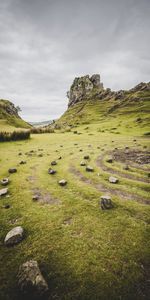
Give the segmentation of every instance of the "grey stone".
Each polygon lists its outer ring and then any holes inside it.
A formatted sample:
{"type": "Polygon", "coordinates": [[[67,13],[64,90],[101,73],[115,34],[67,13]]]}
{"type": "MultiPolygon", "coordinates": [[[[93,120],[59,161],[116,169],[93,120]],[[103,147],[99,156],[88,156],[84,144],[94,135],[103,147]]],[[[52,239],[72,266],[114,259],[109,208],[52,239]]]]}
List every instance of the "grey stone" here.
{"type": "Polygon", "coordinates": [[[9,178],[4,178],[0,181],[2,186],[5,186],[9,184],[9,178]]]}
{"type": "Polygon", "coordinates": [[[102,197],[101,195],[100,203],[101,209],[104,210],[105,210],[113,208],[113,203],[112,205],[111,197],[107,195],[103,195],[102,197]]]}
{"type": "Polygon", "coordinates": [[[94,170],[94,168],[90,166],[87,166],[86,169],[87,172],[93,172],[94,170]]]}
{"type": "Polygon", "coordinates": [[[0,196],[4,196],[7,195],[8,191],[8,188],[2,188],[4,189],[0,189],[0,196]]]}
{"type": "Polygon", "coordinates": [[[90,158],[89,155],[86,155],[85,154],[84,159],[88,160],[90,158]]]}
{"type": "Polygon", "coordinates": [[[111,156],[107,158],[106,161],[106,162],[111,163],[113,162],[113,158],[111,156]]]}
{"type": "Polygon", "coordinates": [[[38,201],[40,199],[40,195],[34,195],[32,198],[33,201],[38,201]]]}
{"type": "Polygon", "coordinates": [[[118,181],[118,178],[111,176],[109,178],[109,182],[114,184],[118,183],[119,179],[118,181]]]}
{"type": "Polygon", "coordinates": [[[62,186],[63,186],[67,185],[67,181],[63,179],[59,181],[59,185],[62,186]]]}
{"type": "Polygon", "coordinates": [[[86,166],[86,163],[83,161],[81,161],[80,166],[86,166]]]}
{"type": "Polygon", "coordinates": [[[20,290],[23,295],[29,297],[29,299],[45,299],[45,298],[47,295],[48,289],[48,285],[41,272],[37,261],[31,260],[22,264],[19,269],[18,276],[18,285],[20,290]]]}
{"type": "Polygon", "coordinates": [[[12,246],[19,243],[23,240],[24,236],[24,231],[22,227],[20,226],[18,226],[14,228],[8,232],[5,238],[4,243],[7,246],[12,246]]]}

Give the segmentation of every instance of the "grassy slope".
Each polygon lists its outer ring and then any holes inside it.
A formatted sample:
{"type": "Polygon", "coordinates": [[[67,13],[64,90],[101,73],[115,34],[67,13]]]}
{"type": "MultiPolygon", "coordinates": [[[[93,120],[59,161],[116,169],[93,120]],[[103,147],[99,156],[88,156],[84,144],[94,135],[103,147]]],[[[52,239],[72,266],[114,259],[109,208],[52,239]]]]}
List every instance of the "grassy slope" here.
{"type": "Polygon", "coordinates": [[[26,129],[27,127],[27,129],[31,127],[29,124],[20,118],[14,115],[9,114],[6,110],[5,107],[10,105],[10,102],[7,100],[0,100],[0,131],[9,131],[20,130],[21,128],[26,129]]]}
{"type": "MultiPolygon", "coordinates": [[[[95,101],[95,106],[90,101],[80,113],[84,119],[80,118],[76,113],[81,108],[79,104],[70,110],[60,119],[59,123],[71,124],[73,115],[76,123],[88,123],[88,125],[83,124],[77,125],[77,131],[81,133],[80,135],[69,132],[39,135],[35,135],[28,141],[6,143],[0,144],[0,178],[8,176],[8,168],[17,166],[18,172],[10,176],[11,182],[9,186],[10,198],[0,198],[0,240],[1,244],[0,255],[0,300],[21,300],[17,292],[17,274],[19,265],[29,259],[37,259],[41,269],[49,284],[51,299],[69,300],[73,299],[78,300],[115,300],[119,299],[126,300],[144,300],[149,298],[148,281],[150,255],[149,224],[150,206],[139,203],[134,199],[134,195],[139,196],[141,200],[148,198],[148,183],[117,176],[120,180],[118,185],[112,187],[121,189],[119,195],[111,195],[115,208],[109,211],[102,211],[99,207],[99,199],[102,194],[101,188],[97,189],[97,185],[103,184],[109,192],[112,186],[108,181],[110,173],[97,166],[96,161],[99,156],[117,147],[123,148],[127,145],[131,148],[142,150],[148,145],[148,137],[142,135],[149,130],[147,123],[148,102],[141,103],[141,107],[130,106],[130,114],[128,107],[121,107],[110,115],[107,115],[107,111],[113,104],[113,100],[104,103],[95,101]],[[3,241],[8,230],[18,225],[23,225],[26,235],[24,241],[11,249],[4,246],[3,241]],[[32,201],[32,196],[38,188],[42,194],[50,195],[51,200],[49,204],[44,204],[32,201]],[[95,169],[94,174],[87,173],[84,168],[79,165],[85,154],[90,154],[90,163],[95,169]],[[52,160],[57,159],[61,154],[62,158],[55,167],[58,173],[53,176],[48,175],[47,171],[52,160]],[[81,181],[79,177],[69,171],[72,166],[89,180],[90,184],[85,181],[81,181]],[[58,187],[58,179],[67,178],[68,184],[65,188],[58,187]],[[122,190],[132,195],[134,200],[125,199],[122,195],[122,190]],[[7,203],[11,204],[11,208],[6,210],[1,206],[7,203]],[[19,165],[19,160],[27,160],[27,165],[19,165]],[[30,156],[25,155],[32,149],[36,152],[30,156]],[[143,121],[140,123],[135,121],[140,115],[143,121]],[[42,151],[43,157],[38,156],[42,151]],[[18,157],[19,152],[24,154],[18,157]],[[137,142],[132,142],[136,138],[137,142]]],[[[147,179],[148,168],[144,165],[144,170],[133,167],[128,171],[122,170],[123,164],[115,161],[111,168],[119,170],[124,174],[130,174],[147,179]]]]}

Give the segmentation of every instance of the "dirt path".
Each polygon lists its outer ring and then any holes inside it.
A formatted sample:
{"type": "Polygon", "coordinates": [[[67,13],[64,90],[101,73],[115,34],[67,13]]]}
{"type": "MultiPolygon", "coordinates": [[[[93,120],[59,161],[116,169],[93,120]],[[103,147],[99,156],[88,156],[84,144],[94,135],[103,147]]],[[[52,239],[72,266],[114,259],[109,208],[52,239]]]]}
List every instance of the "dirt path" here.
{"type": "Polygon", "coordinates": [[[106,187],[104,184],[100,183],[95,183],[90,179],[86,178],[85,176],[81,174],[79,170],[77,170],[74,166],[70,166],[69,170],[70,172],[71,173],[76,176],[83,182],[87,184],[92,186],[101,192],[103,192],[114,195],[120,198],[123,198],[127,200],[134,200],[140,203],[148,205],[150,204],[150,201],[146,198],[144,198],[141,196],[124,191],[121,190],[117,188],[115,189],[109,188],[111,187],[106,187]]]}

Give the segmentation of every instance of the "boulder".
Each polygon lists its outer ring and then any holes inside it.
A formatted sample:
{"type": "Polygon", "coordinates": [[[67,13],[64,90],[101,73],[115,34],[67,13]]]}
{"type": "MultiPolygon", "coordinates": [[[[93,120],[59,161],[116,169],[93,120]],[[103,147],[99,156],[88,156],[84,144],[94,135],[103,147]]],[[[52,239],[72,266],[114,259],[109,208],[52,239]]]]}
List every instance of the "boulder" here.
{"type": "Polygon", "coordinates": [[[0,189],[0,196],[5,196],[8,192],[8,188],[2,188],[4,189],[0,189]]]}
{"type": "Polygon", "coordinates": [[[29,299],[45,299],[46,296],[48,291],[48,285],[41,272],[37,261],[31,260],[22,264],[19,269],[18,276],[18,285],[21,292],[24,296],[29,297],[29,299]]]}
{"type": "Polygon", "coordinates": [[[93,172],[94,170],[94,168],[90,166],[87,166],[86,169],[87,172],[93,172]]]}
{"type": "Polygon", "coordinates": [[[15,168],[11,168],[7,171],[11,174],[18,172],[17,171],[17,169],[15,168]]]}
{"type": "Polygon", "coordinates": [[[9,184],[9,179],[8,178],[4,178],[0,181],[2,186],[5,186],[9,184]]]}
{"type": "Polygon", "coordinates": [[[109,178],[109,182],[114,184],[118,183],[119,179],[118,181],[118,178],[111,176],[109,178]]]}
{"type": "Polygon", "coordinates": [[[4,243],[7,246],[12,246],[19,243],[23,240],[24,236],[24,231],[22,227],[20,226],[18,226],[14,228],[8,232],[5,238],[4,243]]]}
{"type": "Polygon", "coordinates": [[[59,181],[59,185],[62,186],[63,186],[67,185],[67,181],[63,179],[59,181]]]}
{"type": "Polygon", "coordinates": [[[113,208],[113,203],[112,205],[111,197],[107,195],[103,195],[102,197],[101,195],[100,203],[101,209],[104,210],[113,208]]]}

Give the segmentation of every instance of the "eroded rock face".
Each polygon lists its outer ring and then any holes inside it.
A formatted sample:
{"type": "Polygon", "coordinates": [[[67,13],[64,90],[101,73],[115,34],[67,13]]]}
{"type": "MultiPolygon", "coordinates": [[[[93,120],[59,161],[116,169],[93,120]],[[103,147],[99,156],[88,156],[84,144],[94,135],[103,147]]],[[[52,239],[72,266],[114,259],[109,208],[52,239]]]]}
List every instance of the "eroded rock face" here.
{"type": "Polygon", "coordinates": [[[99,74],[95,74],[90,77],[91,76],[87,75],[82,77],[76,77],[74,80],[69,92],[67,92],[67,95],[69,99],[69,103],[68,106],[71,106],[77,103],[78,102],[82,101],[83,98],[88,97],[91,91],[95,88],[102,90],[103,89],[103,85],[100,81],[100,76],[99,74]]]}
{"type": "Polygon", "coordinates": [[[48,291],[48,285],[46,281],[41,273],[40,269],[37,262],[38,261],[30,260],[21,265],[19,269],[18,276],[18,284],[19,288],[23,295],[25,295],[29,297],[29,299],[45,299],[46,296],[48,291]]]}

